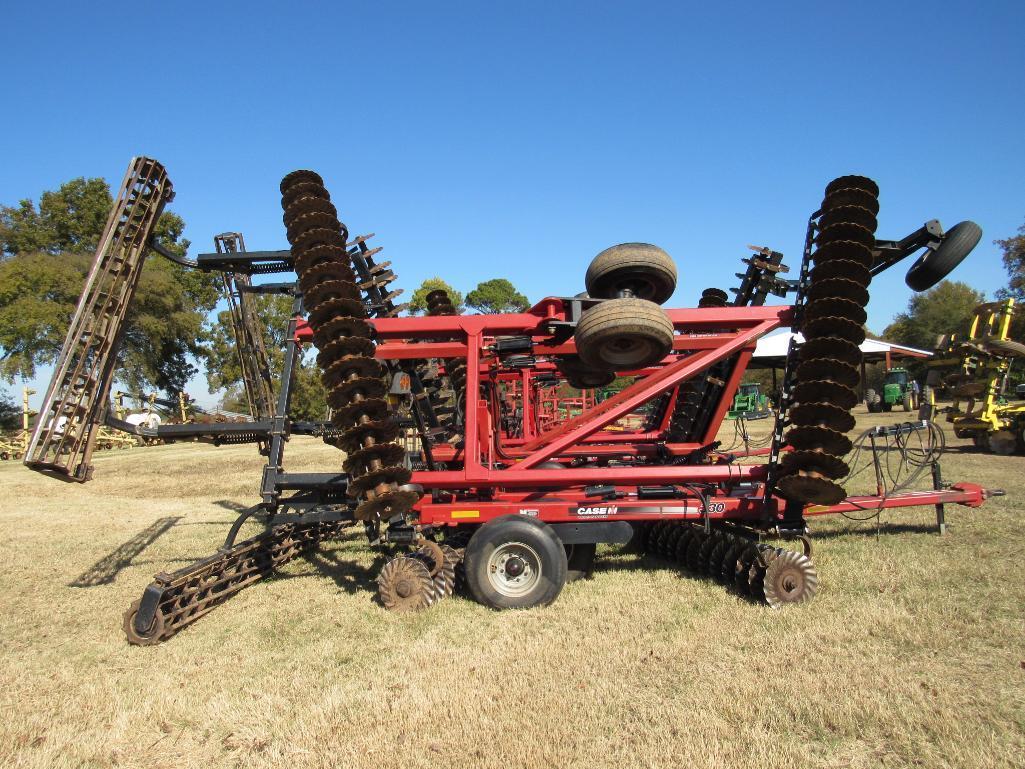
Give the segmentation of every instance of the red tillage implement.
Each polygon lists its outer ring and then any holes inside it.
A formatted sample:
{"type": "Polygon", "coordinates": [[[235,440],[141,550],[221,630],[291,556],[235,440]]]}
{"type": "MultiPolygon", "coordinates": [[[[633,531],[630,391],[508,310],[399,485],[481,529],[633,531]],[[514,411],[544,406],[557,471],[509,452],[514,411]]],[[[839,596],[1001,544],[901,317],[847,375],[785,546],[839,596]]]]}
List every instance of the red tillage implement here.
{"type": "Polygon", "coordinates": [[[774,606],[807,601],[817,590],[806,519],[832,513],[865,515],[890,507],[934,505],[941,530],[945,503],[978,507],[991,492],[970,483],[944,486],[940,472],[941,433],[924,421],[864,433],[851,460],[851,409],[858,400],[860,350],[870,278],[916,251],[915,285],[941,280],[975,245],[949,240],[935,220],[897,242],[875,238],[878,187],[865,177],[842,177],[828,185],[822,203],[809,220],[799,275],[787,281],[779,252],[755,248],[731,300],[725,290],[705,289],[695,309],[662,309],[676,288],[676,266],[666,252],[643,242],[617,245],[597,255],[587,270],[585,295],[545,298],[524,313],[460,316],[443,290],[428,294],[426,316],[402,316],[389,262],[377,263],[368,236],[351,239],[319,175],[307,170],[287,175],[280,186],[289,251],[248,252],[237,232],[218,235],[216,253],[180,258],[152,238],[156,220],[172,194],[170,181],[156,160],[134,160],[101,243],[25,458],[27,466],[65,480],[88,481],[95,431],[100,423],[163,440],[257,443],[267,456],[258,503],[240,514],[218,553],[172,573],[160,573],[125,615],[124,630],[131,643],[152,644],[168,638],[289,559],[356,525],[393,556],[378,575],[379,599],[390,610],[419,610],[452,593],[460,573],[472,598],[498,609],[551,604],[567,580],[592,570],[597,543],[632,544],[774,606]],[[112,418],[107,404],[126,316],[147,248],[190,268],[223,273],[250,404],[259,404],[252,422],[144,428],[112,418]],[[760,337],[781,327],[801,330],[805,342],[790,346],[771,440],[736,451],[723,448],[716,437],[760,337]],[[254,293],[288,293],[294,302],[276,400],[270,403],[266,358],[249,298],[254,293]],[[289,415],[295,365],[307,345],[314,345],[332,413],[326,422],[302,422],[289,415]],[[318,473],[289,473],[284,466],[285,443],[298,434],[316,435],[345,452],[337,466],[318,473]],[[877,493],[848,497],[844,485],[868,441],[877,493]],[[899,455],[902,468],[884,474],[877,439],[899,455]],[[265,533],[237,542],[241,525],[262,516],[265,533]],[[766,537],[801,540],[800,552],[767,544],[766,537]],[[252,275],[295,273],[286,283],[257,283],[252,275]],[[792,306],[764,306],[768,295],[796,294],[792,306]],[[910,488],[922,476],[931,481],[929,491],[910,488]]]}

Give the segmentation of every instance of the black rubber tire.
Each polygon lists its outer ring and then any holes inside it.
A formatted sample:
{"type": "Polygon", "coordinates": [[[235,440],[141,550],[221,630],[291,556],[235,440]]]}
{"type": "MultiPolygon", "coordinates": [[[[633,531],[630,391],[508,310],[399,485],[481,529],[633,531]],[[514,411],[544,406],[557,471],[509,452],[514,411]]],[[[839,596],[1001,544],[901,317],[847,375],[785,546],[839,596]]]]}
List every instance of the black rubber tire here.
{"type": "Polygon", "coordinates": [[[933,393],[933,389],[930,385],[926,385],[922,390],[919,400],[918,417],[921,420],[933,421],[935,414],[935,406],[933,402],[934,398],[933,393]]]}
{"type": "Polygon", "coordinates": [[[671,351],[673,342],[673,325],[663,310],[656,304],[646,300],[630,298],[620,298],[605,301],[585,311],[576,327],[575,338],[578,353],[583,362],[592,368],[607,371],[639,369],[657,363],[671,351]]]}
{"type": "Polygon", "coordinates": [[[621,291],[628,290],[636,297],[661,304],[668,300],[675,291],[677,280],[677,270],[672,258],[662,249],[647,243],[625,243],[608,248],[594,257],[587,270],[585,280],[587,292],[591,297],[611,299],[617,297],[621,291]]]}
{"type": "Polygon", "coordinates": [[[865,401],[867,408],[870,413],[876,413],[880,411],[880,405],[881,399],[878,393],[873,388],[868,388],[865,392],[865,401]]]}
{"type": "Polygon", "coordinates": [[[882,411],[886,412],[888,413],[892,411],[893,404],[887,403],[883,403],[879,405],[881,405],[882,411]]]}
{"type": "Polygon", "coordinates": [[[994,354],[999,357],[1025,357],[1025,344],[1011,340],[989,340],[984,343],[985,348],[994,354]]]}
{"type": "Polygon", "coordinates": [[[592,576],[596,551],[596,543],[565,545],[567,557],[567,583],[583,579],[588,579],[592,576]]]}
{"type": "Polygon", "coordinates": [[[928,252],[918,259],[907,272],[905,282],[912,290],[921,292],[933,287],[951,272],[975,248],[982,236],[982,228],[972,221],[964,221],[955,225],[947,232],[941,245],[933,252],[928,252]]]}
{"type": "Polygon", "coordinates": [[[465,550],[464,565],[467,585],[473,598],[482,604],[495,609],[526,608],[549,605],[557,598],[566,582],[568,568],[566,552],[562,542],[548,525],[533,518],[516,515],[508,515],[496,518],[481,526],[471,538],[465,550]],[[511,543],[521,543],[535,552],[539,562],[539,576],[533,588],[523,595],[511,596],[504,594],[493,585],[489,571],[489,560],[497,549],[511,543]]]}
{"type": "Polygon", "coordinates": [[[555,360],[556,364],[570,386],[579,389],[592,389],[606,386],[614,381],[616,375],[609,371],[596,370],[589,367],[580,360],[579,356],[566,356],[555,360]]]}

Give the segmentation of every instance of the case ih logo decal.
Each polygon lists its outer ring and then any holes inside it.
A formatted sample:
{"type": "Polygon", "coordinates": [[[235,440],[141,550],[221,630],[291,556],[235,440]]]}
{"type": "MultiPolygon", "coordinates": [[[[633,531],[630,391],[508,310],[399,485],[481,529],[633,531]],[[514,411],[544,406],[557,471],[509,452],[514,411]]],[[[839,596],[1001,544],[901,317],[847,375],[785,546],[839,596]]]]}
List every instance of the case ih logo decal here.
{"type": "Polygon", "coordinates": [[[615,515],[618,510],[618,506],[614,505],[598,505],[594,506],[581,506],[570,508],[570,514],[581,517],[597,517],[615,515]]]}

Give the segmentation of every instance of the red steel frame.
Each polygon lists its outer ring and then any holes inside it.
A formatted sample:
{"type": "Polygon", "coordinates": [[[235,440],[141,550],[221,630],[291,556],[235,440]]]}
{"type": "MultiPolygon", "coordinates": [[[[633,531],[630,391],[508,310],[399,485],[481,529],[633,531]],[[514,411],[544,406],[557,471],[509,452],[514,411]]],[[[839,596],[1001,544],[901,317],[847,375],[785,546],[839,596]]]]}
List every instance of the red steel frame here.
{"type": "MultiPolygon", "coordinates": [[[[547,521],[694,519],[728,519],[770,525],[782,515],[783,500],[762,497],[769,468],[763,464],[640,464],[634,460],[659,453],[680,457],[709,446],[714,440],[760,336],[792,323],[790,306],[666,309],[676,331],[672,354],[619,393],[538,435],[533,428],[536,419],[531,370],[500,372],[499,358],[489,349],[497,336],[531,336],[536,356],[575,355],[573,338],[554,345],[549,324],[568,320],[564,300],[548,297],[523,314],[436,316],[371,319],[378,338],[376,357],[383,360],[439,358],[466,360],[466,393],[480,393],[480,383],[516,379],[523,406],[524,437],[510,440],[501,432],[499,403],[467,398],[462,448],[440,445],[431,449],[435,459],[448,464],[450,469],[414,472],[412,480],[427,492],[417,507],[421,525],[477,524],[510,513],[531,515],[547,521]],[[667,444],[662,440],[673,408],[671,403],[660,425],[652,431],[609,432],[604,429],[644,404],[678,386],[728,357],[736,360],[703,436],[695,443],[667,444]],[[682,498],[637,499],[638,485],[684,487],[688,484],[716,484],[715,490],[682,498]],[[585,495],[585,486],[613,486],[622,498],[609,502],[585,495]],[[587,459],[603,461],[615,458],[616,466],[587,466],[587,459]],[[558,469],[541,464],[577,460],[558,469]]],[[[850,498],[838,505],[806,507],[805,516],[913,505],[961,504],[978,507],[986,492],[975,484],[960,484],[948,490],[850,498]]],[[[310,338],[309,328],[301,323],[296,335],[301,341],[310,338]]],[[[555,370],[550,363],[540,362],[535,370],[555,370]]]]}

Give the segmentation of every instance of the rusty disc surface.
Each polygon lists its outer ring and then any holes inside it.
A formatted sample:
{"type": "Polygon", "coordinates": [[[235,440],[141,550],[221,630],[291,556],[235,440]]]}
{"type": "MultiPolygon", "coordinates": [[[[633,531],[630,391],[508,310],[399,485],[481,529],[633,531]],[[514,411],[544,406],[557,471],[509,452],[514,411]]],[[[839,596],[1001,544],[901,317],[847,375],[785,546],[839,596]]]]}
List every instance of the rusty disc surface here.
{"type": "Polygon", "coordinates": [[[844,456],[851,451],[853,445],[851,440],[843,433],[826,427],[818,426],[805,426],[791,428],[786,435],[786,443],[796,450],[811,450],[820,449],[836,456],[844,456]]]}
{"type": "Polygon", "coordinates": [[[860,379],[858,368],[839,360],[830,358],[818,358],[801,362],[795,372],[796,382],[800,384],[805,382],[825,380],[833,381],[851,388],[856,387],[860,379]]]}
{"type": "Polygon", "coordinates": [[[846,498],[846,491],[838,484],[827,479],[810,476],[794,474],[783,477],[777,484],[780,493],[786,498],[806,503],[828,505],[837,504],[846,498]]]}
{"type": "Polygon", "coordinates": [[[843,433],[849,432],[855,425],[855,418],[843,408],[824,403],[807,403],[796,406],[790,410],[791,423],[797,426],[822,426],[843,433]]]}

